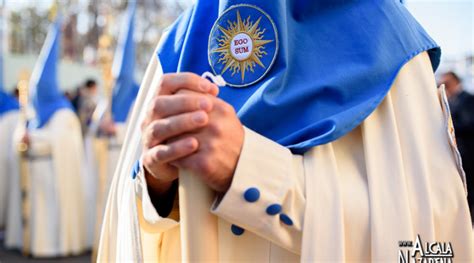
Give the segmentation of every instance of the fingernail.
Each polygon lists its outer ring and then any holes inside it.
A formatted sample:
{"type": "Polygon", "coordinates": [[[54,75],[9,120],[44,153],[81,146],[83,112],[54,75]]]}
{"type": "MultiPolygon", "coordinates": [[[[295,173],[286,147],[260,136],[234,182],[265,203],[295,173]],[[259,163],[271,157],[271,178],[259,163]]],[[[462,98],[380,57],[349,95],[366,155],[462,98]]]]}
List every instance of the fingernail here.
{"type": "Polygon", "coordinates": [[[206,119],[205,113],[201,112],[199,112],[194,114],[193,119],[196,123],[201,124],[205,122],[205,117],[206,119]]]}
{"type": "Polygon", "coordinates": [[[207,92],[213,95],[217,95],[219,93],[219,89],[217,85],[213,84],[210,84],[209,92],[207,92]]]}
{"type": "Polygon", "coordinates": [[[199,103],[200,109],[205,110],[209,109],[210,105],[209,100],[204,98],[202,98],[199,103]]]}
{"type": "Polygon", "coordinates": [[[208,81],[204,79],[203,79],[200,84],[200,87],[202,91],[207,92],[210,90],[210,86],[208,81]]]}
{"type": "Polygon", "coordinates": [[[194,148],[194,140],[190,138],[185,142],[185,146],[191,149],[194,148]]]}

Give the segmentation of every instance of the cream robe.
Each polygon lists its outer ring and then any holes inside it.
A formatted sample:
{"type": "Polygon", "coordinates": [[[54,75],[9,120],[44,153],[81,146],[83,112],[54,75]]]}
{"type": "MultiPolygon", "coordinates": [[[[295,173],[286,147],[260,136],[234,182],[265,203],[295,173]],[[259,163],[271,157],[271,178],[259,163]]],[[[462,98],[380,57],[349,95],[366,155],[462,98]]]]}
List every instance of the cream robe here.
{"type": "Polygon", "coordinates": [[[116,131],[116,135],[108,139],[107,152],[107,168],[104,186],[104,189],[102,189],[102,206],[101,204],[102,210],[102,214],[106,204],[109,189],[112,181],[115,170],[117,165],[124,140],[127,125],[128,121],[127,123],[115,123],[116,131]]]}
{"type": "MultiPolygon", "coordinates": [[[[84,155],[80,125],[78,119],[70,109],[60,109],[54,114],[45,126],[40,129],[30,131],[31,144],[28,150],[28,168],[30,179],[29,199],[31,206],[29,222],[31,232],[30,253],[36,257],[50,257],[72,255],[82,253],[87,247],[85,213],[85,200],[83,186],[83,159],[84,155]]],[[[20,239],[22,244],[22,229],[20,225],[11,235],[13,240],[20,239]]],[[[22,207],[21,198],[17,198],[17,203],[11,204],[15,207],[22,207]]],[[[7,231],[7,241],[10,239],[7,231]]],[[[15,224],[20,224],[20,219],[15,224]]],[[[17,217],[21,218],[21,213],[17,217]]]]}
{"type": "Polygon", "coordinates": [[[97,106],[94,113],[93,120],[84,139],[85,150],[86,154],[86,166],[87,170],[86,175],[88,189],[86,195],[88,199],[88,203],[93,203],[97,205],[94,210],[87,214],[88,226],[88,238],[92,247],[94,257],[96,255],[99,239],[101,225],[107,199],[108,192],[118,160],[123,141],[125,136],[126,124],[120,123],[116,123],[116,135],[110,138],[97,136],[100,126],[101,121],[106,118],[108,106],[108,102],[104,98],[97,106]]]}
{"type": "MultiPolygon", "coordinates": [[[[231,187],[222,199],[216,199],[213,204],[207,200],[194,199],[192,203],[184,203],[180,195],[180,213],[195,213],[195,218],[183,225],[170,218],[161,218],[150,202],[142,169],[135,180],[130,179],[133,163],[140,157],[140,123],[144,117],[147,105],[155,92],[161,72],[158,60],[154,59],[148,69],[137,101],[140,106],[135,109],[110,193],[103,225],[98,261],[152,261],[169,262],[181,260],[183,255],[201,255],[195,249],[200,247],[208,250],[198,258],[186,258],[191,261],[205,260],[262,262],[313,261],[394,261],[399,259],[399,241],[415,240],[417,234],[426,242],[451,242],[457,262],[473,262],[473,240],[465,189],[456,149],[450,138],[447,114],[442,110],[444,104],[438,95],[429,59],[426,53],[422,53],[403,66],[387,96],[375,111],[356,129],[334,142],[315,147],[302,156],[294,155],[287,149],[246,128],[243,148],[231,187]],[[290,226],[282,223],[278,216],[269,216],[265,211],[270,204],[281,204],[282,210],[294,223],[290,226]],[[245,202],[242,195],[250,186],[260,189],[260,199],[254,203],[245,202]],[[247,230],[237,237],[229,230],[232,223],[247,230]],[[191,236],[201,228],[214,230],[203,236],[191,236]],[[201,240],[190,244],[187,240],[201,240]],[[199,210],[195,207],[207,207],[199,210]]],[[[180,185],[180,193],[187,193],[180,185]]]]}
{"type": "Polygon", "coordinates": [[[0,116],[0,148],[1,146],[0,155],[0,225],[0,229],[5,228],[7,220],[8,215],[7,211],[8,211],[9,192],[10,184],[10,175],[14,173],[12,173],[12,169],[14,169],[13,156],[15,148],[12,144],[13,143],[12,136],[16,127],[18,123],[19,117],[19,111],[15,110],[13,111],[9,111],[0,116]]]}
{"type": "Polygon", "coordinates": [[[100,219],[103,219],[103,214],[105,210],[108,194],[115,170],[117,166],[125,135],[127,123],[116,123],[116,136],[108,139],[107,152],[107,168],[106,175],[105,179],[103,183],[103,189],[101,189],[101,198],[100,211],[101,215],[100,219]]]}
{"type": "MultiPolygon", "coordinates": [[[[12,131],[9,144],[11,145],[9,151],[11,153],[8,191],[8,205],[4,244],[6,248],[15,249],[21,249],[22,247],[22,213],[21,185],[20,170],[20,164],[18,159],[19,155],[17,147],[19,140],[18,136],[20,136],[19,131],[25,129],[21,127],[19,121],[18,124],[13,131],[12,131]]],[[[19,115],[17,119],[19,120],[19,115]]]]}
{"type": "MultiPolygon", "coordinates": [[[[86,204],[97,204],[98,200],[97,196],[98,194],[98,160],[94,151],[94,136],[89,134],[84,134],[84,153],[83,176],[83,185],[85,200],[86,204]]],[[[92,247],[94,243],[95,231],[96,220],[97,214],[96,209],[89,209],[86,214],[87,236],[87,242],[88,246],[92,247]]]]}
{"type": "Polygon", "coordinates": [[[102,156],[96,156],[96,160],[103,163],[95,167],[98,167],[96,180],[97,184],[97,201],[94,236],[93,251],[96,252],[99,244],[100,233],[103,217],[105,210],[108,194],[113,177],[119,158],[125,135],[127,124],[128,122],[124,123],[116,123],[116,136],[109,138],[96,138],[96,148],[93,152],[97,154],[102,153],[102,156]]]}

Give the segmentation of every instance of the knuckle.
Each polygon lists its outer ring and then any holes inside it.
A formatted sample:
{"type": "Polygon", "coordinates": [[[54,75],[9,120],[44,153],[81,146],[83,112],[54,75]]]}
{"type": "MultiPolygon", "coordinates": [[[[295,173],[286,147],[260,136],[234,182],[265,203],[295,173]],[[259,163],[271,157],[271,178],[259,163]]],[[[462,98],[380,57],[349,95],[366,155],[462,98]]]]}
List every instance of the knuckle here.
{"type": "Polygon", "coordinates": [[[162,116],[163,112],[165,111],[166,107],[164,107],[165,100],[164,102],[164,96],[159,96],[154,100],[153,107],[153,115],[160,116],[162,116]]]}
{"type": "Polygon", "coordinates": [[[167,126],[166,121],[162,120],[156,120],[158,121],[154,121],[151,132],[151,137],[160,142],[161,142],[163,136],[167,133],[167,129],[169,129],[167,126]]]}
{"type": "Polygon", "coordinates": [[[220,100],[219,99],[217,104],[216,102],[216,109],[220,114],[227,115],[232,114],[234,111],[233,107],[231,105],[220,100]]]}
{"type": "Polygon", "coordinates": [[[141,123],[140,126],[140,127],[143,134],[146,130],[148,123],[148,121],[146,117],[141,123]]]}
{"type": "Polygon", "coordinates": [[[182,85],[187,87],[191,89],[195,89],[200,85],[198,85],[201,81],[201,77],[193,73],[189,72],[185,72],[180,74],[180,81],[182,84],[182,85]]]}
{"type": "Polygon", "coordinates": [[[144,148],[144,149],[148,149],[150,147],[152,139],[152,137],[148,135],[149,133],[150,132],[146,131],[144,132],[145,136],[142,137],[141,142],[142,140],[142,144],[144,148]]]}
{"type": "Polygon", "coordinates": [[[231,105],[227,103],[223,103],[224,112],[229,115],[231,114],[235,114],[235,110],[234,109],[232,105],[231,107],[231,105]]]}
{"type": "Polygon", "coordinates": [[[185,109],[188,110],[194,110],[198,108],[198,103],[197,99],[195,95],[186,95],[182,94],[184,95],[179,95],[181,96],[178,103],[185,109]]]}
{"type": "Polygon", "coordinates": [[[161,145],[160,145],[156,147],[158,148],[157,149],[155,154],[155,158],[156,162],[161,163],[165,160],[170,153],[169,154],[169,149],[166,148],[161,145]]]}
{"type": "Polygon", "coordinates": [[[151,133],[151,137],[157,139],[158,139],[161,133],[160,132],[160,124],[159,122],[155,122],[153,125],[153,126],[150,133],[151,133]]]}
{"type": "Polygon", "coordinates": [[[215,140],[210,140],[209,143],[209,149],[211,153],[211,154],[216,153],[217,153],[220,147],[219,147],[220,145],[218,141],[218,140],[213,139],[215,140]]]}
{"type": "Polygon", "coordinates": [[[173,132],[175,124],[174,123],[174,122],[167,120],[160,120],[158,128],[159,126],[158,132],[159,130],[160,135],[163,134],[169,134],[173,132]]]}
{"type": "Polygon", "coordinates": [[[151,167],[153,164],[153,162],[148,155],[149,154],[145,154],[142,159],[143,161],[143,166],[147,168],[151,167]]]}
{"type": "Polygon", "coordinates": [[[194,73],[188,72],[184,72],[180,74],[179,73],[180,80],[184,83],[189,83],[193,82],[195,75],[194,73]]]}
{"type": "Polygon", "coordinates": [[[201,155],[196,161],[196,167],[199,173],[203,175],[209,175],[213,173],[214,168],[212,163],[209,158],[206,157],[201,155]]]}
{"type": "Polygon", "coordinates": [[[205,148],[205,151],[207,155],[211,155],[211,156],[216,153],[219,147],[217,140],[216,140],[210,139],[212,140],[208,140],[203,148],[205,148]]]}
{"type": "Polygon", "coordinates": [[[148,107],[146,115],[148,118],[149,119],[153,118],[155,115],[156,110],[157,98],[154,98],[148,107]]]}
{"type": "Polygon", "coordinates": [[[158,155],[156,151],[155,153],[153,149],[149,149],[144,156],[143,161],[143,165],[146,167],[152,167],[157,165],[158,163],[159,165],[159,160],[160,160],[158,155]]]}
{"type": "Polygon", "coordinates": [[[208,128],[211,133],[212,134],[218,137],[222,136],[223,134],[223,129],[220,125],[220,123],[215,122],[211,122],[208,126],[208,128]]]}
{"type": "Polygon", "coordinates": [[[159,82],[160,91],[161,90],[167,89],[165,88],[168,87],[170,83],[171,78],[172,78],[171,74],[163,74],[160,79],[159,82]]]}

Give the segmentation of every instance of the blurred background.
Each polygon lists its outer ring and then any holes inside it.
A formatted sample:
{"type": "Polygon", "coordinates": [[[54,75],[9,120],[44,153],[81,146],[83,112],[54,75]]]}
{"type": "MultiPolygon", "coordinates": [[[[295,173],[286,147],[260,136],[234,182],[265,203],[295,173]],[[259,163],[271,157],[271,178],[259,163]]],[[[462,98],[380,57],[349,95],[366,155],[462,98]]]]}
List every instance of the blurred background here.
{"type": "MultiPolygon", "coordinates": [[[[110,77],[104,67],[111,67],[113,54],[116,48],[129,2],[124,0],[0,0],[0,27],[2,34],[0,46],[4,61],[4,76],[3,83],[5,91],[14,94],[20,79],[32,72],[44,43],[48,30],[55,14],[61,13],[63,18],[62,27],[61,52],[58,73],[60,89],[72,100],[80,94],[82,89],[90,84],[98,87],[97,92],[103,96],[107,96],[107,89],[103,86],[110,86],[110,77]]],[[[447,77],[446,72],[455,72],[457,81],[453,87],[461,86],[468,93],[474,93],[474,0],[405,0],[404,3],[421,24],[442,48],[442,58],[440,67],[436,73],[438,84],[445,83],[447,77]]],[[[136,0],[135,18],[133,40],[135,44],[135,62],[134,78],[138,84],[141,81],[144,71],[163,32],[184,10],[193,4],[194,0],[136,0]]],[[[4,233],[0,226],[0,262],[20,262],[25,261],[52,262],[88,262],[91,258],[91,253],[86,253],[80,256],[41,260],[23,256],[19,250],[9,250],[3,247],[4,233]]],[[[469,114],[474,115],[473,110],[469,114]]]]}
{"type": "Polygon", "coordinates": [[[437,77],[443,73],[449,71],[454,71],[462,78],[465,89],[474,93],[473,77],[474,68],[474,0],[404,0],[405,4],[411,12],[437,43],[441,46],[442,54],[441,65],[437,72],[437,77]]]}
{"type": "MultiPolygon", "coordinates": [[[[59,0],[57,9],[62,10],[64,17],[63,52],[60,64],[60,85],[62,89],[72,90],[82,83],[85,76],[96,77],[101,84],[101,75],[97,68],[98,58],[97,48],[99,39],[102,34],[107,33],[114,36],[112,46],[115,44],[120,25],[119,21],[127,5],[126,0],[59,0]]],[[[474,0],[404,0],[405,4],[412,13],[431,35],[442,47],[442,62],[438,73],[450,70],[456,71],[462,78],[466,89],[474,92],[473,77],[474,35],[473,31],[474,17],[474,0]]],[[[32,69],[45,38],[50,21],[48,18],[53,0],[0,0],[3,10],[0,24],[4,27],[4,41],[5,71],[5,85],[7,90],[11,90],[16,84],[21,69],[32,69]]],[[[192,4],[193,0],[137,0],[137,15],[135,33],[137,67],[136,72],[138,80],[142,75],[162,32],[181,12],[192,4]]]]}
{"type": "MultiPolygon", "coordinates": [[[[63,15],[62,57],[59,70],[60,87],[65,90],[73,90],[83,83],[85,77],[95,77],[101,85],[102,77],[98,68],[98,47],[100,36],[109,34],[111,48],[115,47],[120,27],[128,1],[120,0],[62,0],[58,1],[48,0],[0,0],[3,10],[0,24],[4,30],[3,46],[4,50],[5,76],[4,84],[7,90],[12,90],[16,85],[21,70],[27,70],[31,72],[45,39],[50,22],[51,10],[53,3],[57,3],[57,8],[63,15]]],[[[160,38],[162,30],[171,24],[181,12],[192,4],[192,0],[136,0],[137,4],[134,40],[136,44],[136,75],[139,80],[160,38]]]]}

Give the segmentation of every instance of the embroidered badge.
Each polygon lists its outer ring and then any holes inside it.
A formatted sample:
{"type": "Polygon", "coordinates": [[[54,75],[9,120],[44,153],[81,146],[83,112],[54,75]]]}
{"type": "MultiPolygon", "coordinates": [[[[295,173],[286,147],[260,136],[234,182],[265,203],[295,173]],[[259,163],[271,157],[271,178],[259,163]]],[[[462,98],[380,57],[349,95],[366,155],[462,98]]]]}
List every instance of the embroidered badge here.
{"type": "Polygon", "coordinates": [[[209,38],[208,56],[210,65],[216,75],[221,75],[229,86],[238,87],[244,87],[255,83],[262,79],[269,71],[275,60],[278,50],[278,38],[276,26],[268,14],[256,6],[242,4],[232,6],[222,13],[215,23],[211,31],[209,38]]]}

